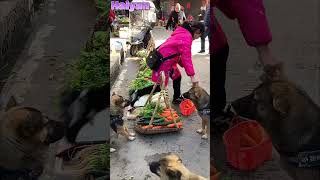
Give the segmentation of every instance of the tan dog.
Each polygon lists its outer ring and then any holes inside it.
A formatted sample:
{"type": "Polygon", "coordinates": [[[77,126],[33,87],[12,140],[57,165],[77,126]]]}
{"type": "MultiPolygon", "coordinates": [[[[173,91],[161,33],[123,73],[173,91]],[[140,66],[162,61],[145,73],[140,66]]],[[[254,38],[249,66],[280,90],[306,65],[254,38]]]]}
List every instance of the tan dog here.
{"type": "Polygon", "coordinates": [[[18,106],[18,105],[14,97],[11,97],[6,107],[4,116],[0,120],[0,147],[1,151],[0,156],[0,166],[5,169],[12,170],[30,169],[42,167],[45,160],[46,160],[49,144],[55,142],[63,137],[65,132],[65,127],[64,123],[50,120],[38,110],[30,107],[18,106]]]}
{"type": "Polygon", "coordinates": [[[184,98],[190,99],[195,105],[199,115],[201,117],[202,121],[202,128],[197,130],[197,133],[202,134],[202,138],[205,139],[209,138],[208,137],[208,126],[210,118],[210,95],[202,88],[197,84],[194,84],[192,88],[187,92],[186,92],[183,94],[184,98]]]}
{"type": "Polygon", "coordinates": [[[117,136],[121,135],[125,137],[129,140],[131,141],[135,140],[135,133],[131,133],[128,129],[124,122],[124,115],[126,111],[125,109],[129,106],[130,102],[122,97],[123,96],[118,95],[113,92],[112,96],[111,97],[110,117],[111,122],[110,123],[111,127],[117,134],[117,136]]]}
{"type": "Polygon", "coordinates": [[[181,159],[176,155],[172,154],[168,155],[167,155],[159,160],[158,162],[153,162],[149,164],[150,170],[155,174],[159,176],[161,180],[206,180],[208,179],[201,176],[194,173],[193,173],[184,166],[181,159]]]}

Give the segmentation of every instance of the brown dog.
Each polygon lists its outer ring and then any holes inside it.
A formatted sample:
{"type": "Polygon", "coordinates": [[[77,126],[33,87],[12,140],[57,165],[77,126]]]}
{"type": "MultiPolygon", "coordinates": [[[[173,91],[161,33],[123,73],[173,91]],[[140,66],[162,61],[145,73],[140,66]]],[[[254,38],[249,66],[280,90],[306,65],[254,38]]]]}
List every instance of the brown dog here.
{"type": "Polygon", "coordinates": [[[127,127],[124,122],[124,117],[126,106],[127,108],[130,104],[130,102],[122,97],[123,96],[118,95],[113,92],[112,96],[111,97],[110,117],[111,122],[110,122],[112,130],[117,133],[117,137],[119,135],[121,135],[125,137],[129,140],[131,141],[135,140],[135,133],[130,133],[127,127]]]}
{"type": "Polygon", "coordinates": [[[161,180],[206,180],[208,179],[201,176],[194,173],[193,173],[184,166],[181,159],[176,155],[172,154],[170,154],[162,158],[158,161],[150,163],[149,165],[151,172],[159,176],[161,180]]]}
{"type": "Polygon", "coordinates": [[[202,88],[197,84],[194,84],[193,87],[183,94],[184,98],[190,99],[195,105],[199,115],[201,117],[202,121],[202,128],[197,130],[197,133],[202,134],[202,138],[205,139],[209,138],[208,137],[208,126],[210,118],[210,95],[202,88]]]}
{"type": "Polygon", "coordinates": [[[45,160],[46,160],[49,144],[55,142],[63,137],[65,132],[65,127],[64,123],[50,120],[42,114],[39,110],[30,107],[18,106],[18,105],[14,97],[11,97],[6,107],[4,116],[0,120],[0,147],[1,151],[0,158],[0,167],[9,170],[31,169],[34,167],[42,167],[45,160]]]}

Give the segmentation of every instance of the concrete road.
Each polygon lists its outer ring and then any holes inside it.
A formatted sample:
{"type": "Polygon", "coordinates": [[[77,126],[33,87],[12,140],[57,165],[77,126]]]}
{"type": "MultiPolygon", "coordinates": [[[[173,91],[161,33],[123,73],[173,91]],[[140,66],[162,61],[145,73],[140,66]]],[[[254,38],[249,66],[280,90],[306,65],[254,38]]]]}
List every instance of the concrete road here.
{"type": "MultiPolygon", "coordinates": [[[[39,15],[35,20],[36,24],[30,37],[18,59],[12,59],[12,61],[17,61],[10,76],[2,90],[0,99],[2,104],[6,103],[10,95],[14,95],[22,105],[31,106],[38,109],[53,119],[57,119],[59,112],[57,104],[61,86],[65,78],[66,68],[74,59],[78,57],[81,49],[85,44],[94,25],[97,13],[93,3],[87,0],[71,0],[67,1],[61,0],[48,0],[43,7],[43,9],[39,15]]],[[[41,179],[55,179],[53,164],[55,164],[51,158],[45,173],[41,179]]],[[[53,146],[51,157],[56,150],[53,146]]]]}
{"type": "MultiPolygon", "coordinates": [[[[320,97],[319,95],[320,89],[319,85],[320,81],[320,50],[320,25],[319,27],[320,3],[316,0],[312,0],[303,2],[296,0],[283,0],[281,1],[264,1],[266,10],[273,36],[272,49],[276,57],[285,62],[286,71],[289,79],[295,82],[303,87],[313,99],[316,103],[320,104],[320,97]]],[[[219,12],[218,18],[228,37],[230,46],[230,53],[229,57],[226,87],[227,91],[228,100],[231,101],[248,94],[258,83],[257,79],[261,72],[260,70],[256,70],[252,67],[257,59],[257,54],[254,48],[248,47],[239,28],[237,21],[233,21],[228,19],[219,12]]],[[[233,179],[268,179],[276,179],[281,176],[272,176],[272,172],[278,171],[279,166],[271,162],[268,171],[268,167],[263,167],[255,173],[244,175],[240,178],[234,177],[233,179]]],[[[212,154],[215,158],[217,166],[220,171],[227,171],[225,153],[222,142],[218,139],[219,144],[214,144],[212,154]]]]}
{"type": "MultiPolygon", "coordinates": [[[[137,135],[137,140],[130,142],[126,141],[123,137],[115,138],[114,134],[111,134],[112,146],[117,148],[117,151],[111,154],[111,174],[110,178],[117,180],[128,179],[131,177],[136,180],[159,180],[156,176],[151,173],[148,166],[148,162],[158,159],[161,154],[172,152],[178,154],[182,159],[184,164],[192,171],[205,177],[209,177],[210,170],[209,167],[209,145],[208,140],[202,140],[200,136],[194,131],[201,126],[201,118],[196,114],[193,115],[184,119],[184,129],[179,133],[166,134],[143,136],[145,135],[137,135]]],[[[128,83],[135,78],[136,73],[137,73],[138,61],[133,58],[128,58],[125,63],[117,81],[111,91],[128,97],[128,83]]],[[[196,52],[200,51],[200,40],[194,42],[193,47],[193,60],[198,78],[199,77],[201,85],[209,92],[210,87],[209,70],[209,55],[197,55],[196,52]]],[[[163,29],[155,28],[153,32],[157,45],[164,41],[170,34],[163,29]]],[[[191,86],[190,79],[187,77],[182,69],[183,75],[182,88],[182,92],[187,91],[191,86]]],[[[134,122],[126,122],[131,130],[133,126],[134,122]]],[[[169,88],[170,93],[172,97],[172,86],[170,81],[169,88]]]]}

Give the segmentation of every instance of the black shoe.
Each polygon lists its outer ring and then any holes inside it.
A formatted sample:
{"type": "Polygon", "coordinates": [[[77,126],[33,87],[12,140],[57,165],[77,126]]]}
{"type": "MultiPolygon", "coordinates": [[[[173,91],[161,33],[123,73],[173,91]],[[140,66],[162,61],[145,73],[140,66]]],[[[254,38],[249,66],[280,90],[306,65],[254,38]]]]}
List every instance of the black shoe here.
{"type": "Polygon", "coordinates": [[[176,105],[181,103],[184,99],[181,95],[179,98],[173,99],[172,104],[176,104],[176,105]]]}
{"type": "Polygon", "coordinates": [[[220,111],[220,112],[213,113],[211,116],[213,127],[214,127],[213,132],[215,132],[219,134],[223,134],[225,131],[229,129],[231,125],[231,121],[234,115],[235,114],[233,114],[229,112],[220,111]]]}
{"type": "Polygon", "coordinates": [[[202,50],[197,53],[205,53],[205,50],[202,50]]]}

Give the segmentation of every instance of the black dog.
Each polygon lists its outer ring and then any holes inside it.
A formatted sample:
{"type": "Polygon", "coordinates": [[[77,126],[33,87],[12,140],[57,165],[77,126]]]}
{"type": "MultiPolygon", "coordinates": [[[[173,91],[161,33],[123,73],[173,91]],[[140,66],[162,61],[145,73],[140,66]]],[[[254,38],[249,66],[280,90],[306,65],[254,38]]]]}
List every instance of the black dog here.
{"type": "Polygon", "coordinates": [[[71,143],[75,142],[77,136],[82,127],[88,123],[96,114],[110,106],[110,98],[108,95],[108,88],[110,88],[106,85],[98,89],[88,90],[84,90],[81,92],[69,91],[64,91],[62,95],[62,100],[61,105],[63,109],[63,113],[61,117],[64,121],[68,127],[66,133],[66,139],[71,143]]]}

